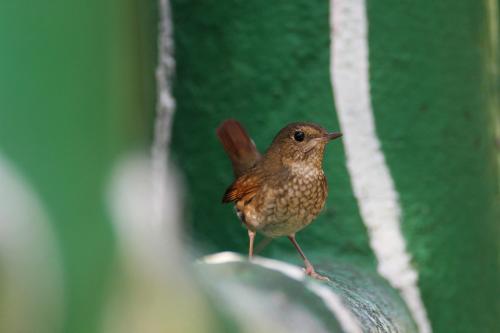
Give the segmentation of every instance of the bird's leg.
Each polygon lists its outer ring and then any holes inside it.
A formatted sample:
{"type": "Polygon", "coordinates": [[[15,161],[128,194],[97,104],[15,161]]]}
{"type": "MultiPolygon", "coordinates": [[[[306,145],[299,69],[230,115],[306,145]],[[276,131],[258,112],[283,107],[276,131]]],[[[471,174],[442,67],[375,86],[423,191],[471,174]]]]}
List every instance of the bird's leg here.
{"type": "Polygon", "coordinates": [[[254,248],[253,250],[254,245],[254,241],[256,233],[257,232],[252,231],[249,229],[248,228],[249,242],[249,252],[248,257],[250,261],[253,257],[253,256],[254,248]]]}
{"type": "Polygon", "coordinates": [[[305,270],[306,274],[316,279],[323,280],[329,280],[328,278],[317,273],[316,273],[314,268],[310,261],[307,258],[297,242],[295,238],[295,234],[291,234],[293,235],[288,236],[289,239],[299,253],[303,260],[305,265],[305,270]]]}
{"type": "Polygon", "coordinates": [[[311,273],[315,272],[313,265],[310,262],[307,258],[297,242],[295,238],[295,234],[291,234],[293,235],[288,236],[289,239],[292,243],[296,249],[299,253],[303,260],[305,265],[307,275],[311,275],[311,273]]]}

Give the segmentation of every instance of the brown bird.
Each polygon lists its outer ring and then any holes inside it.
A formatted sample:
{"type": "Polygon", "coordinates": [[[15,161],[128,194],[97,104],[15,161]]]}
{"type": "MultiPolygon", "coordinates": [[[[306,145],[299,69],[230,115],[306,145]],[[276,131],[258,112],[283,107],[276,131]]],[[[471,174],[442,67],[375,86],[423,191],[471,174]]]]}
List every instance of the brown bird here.
{"type": "Polygon", "coordinates": [[[287,236],[297,250],[304,261],[307,274],[315,278],[325,279],[318,274],[297,243],[295,234],[311,223],[324,207],[327,195],[327,183],[322,166],[324,148],[328,142],[343,135],[338,132],[329,133],[316,124],[302,122],[292,123],[281,129],[264,155],[260,154],[255,145],[239,122],[232,120],[225,120],[217,130],[217,135],[232,163],[235,179],[223,196],[223,203],[234,202],[237,215],[248,230],[249,240],[249,259],[253,257],[253,244],[257,231],[270,238],[287,236]]]}

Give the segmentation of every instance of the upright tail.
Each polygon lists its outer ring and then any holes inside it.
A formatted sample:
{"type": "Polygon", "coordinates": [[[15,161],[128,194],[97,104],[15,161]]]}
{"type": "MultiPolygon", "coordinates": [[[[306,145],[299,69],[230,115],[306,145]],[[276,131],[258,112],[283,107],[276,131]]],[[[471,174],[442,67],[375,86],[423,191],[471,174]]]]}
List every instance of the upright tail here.
{"type": "Polygon", "coordinates": [[[260,154],[255,145],[242,126],[238,121],[231,119],[226,120],[217,128],[216,133],[232,163],[234,173],[236,177],[238,177],[254,165],[260,158],[260,154]]]}

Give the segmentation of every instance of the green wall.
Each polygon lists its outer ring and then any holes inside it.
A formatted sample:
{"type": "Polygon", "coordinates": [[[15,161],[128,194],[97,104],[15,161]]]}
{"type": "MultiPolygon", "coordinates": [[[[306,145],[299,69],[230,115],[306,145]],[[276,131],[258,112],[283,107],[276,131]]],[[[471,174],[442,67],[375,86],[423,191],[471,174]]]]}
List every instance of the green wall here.
{"type": "MultiPolygon", "coordinates": [[[[173,1],[177,67],[177,79],[174,90],[177,101],[172,148],[178,163],[185,174],[190,193],[188,199],[191,224],[196,240],[212,251],[221,250],[247,251],[247,235],[230,207],[219,204],[225,189],[232,181],[231,167],[215,135],[215,129],[221,121],[229,117],[239,119],[248,129],[260,150],[267,148],[275,134],[287,123],[300,120],[313,121],[333,130],[340,128],[334,112],[329,75],[329,44],[328,3],[323,1],[278,2],[271,5],[266,1],[237,2],[227,1],[173,1]]],[[[330,190],[326,210],[309,229],[297,236],[305,252],[316,260],[347,257],[351,260],[360,260],[369,265],[373,265],[373,257],[369,249],[366,232],[359,215],[349,182],[342,145],[336,141],[327,148],[324,167],[328,175],[330,190]]],[[[287,240],[277,240],[266,250],[265,255],[286,256],[300,264],[294,249],[287,240]]]]}
{"type": "Polygon", "coordinates": [[[114,159],[126,150],[147,146],[151,126],[154,92],[155,11],[156,2],[145,4],[138,1],[70,1],[57,0],[53,1],[0,1],[0,153],[17,168],[41,199],[54,229],[63,261],[65,314],[64,332],[95,332],[99,324],[101,307],[112,266],[114,239],[105,209],[104,191],[114,159]]]}
{"type": "Polygon", "coordinates": [[[368,13],[370,25],[370,55],[372,95],[378,132],[400,196],[404,214],[403,229],[420,276],[420,285],[433,327],[436,332],[470,332],[492,332],[500,330],[500,323],[496,315],[500,313],[500,290],[498,214],[495,210],[499,204],[497,173],[494,148],[494,122],[488,109],[494,96],[489,85],[488,58],[490,43],[485,3],[476,1],[445,2],[421,1],[418,5],[397,1],[383,2],[368,2],[368,13]]]}
{"type": "MultiPolygon", "coordinates": [[[[435,2],[426,0],[418,2],[403,1],[367,2],[371,94],[378,136],[400,198],[403,211],[402,227],[414,265],[420,276],[419,284],[434,332],[500,332],[500,301],[499,233],[500,205],[492,113],[497,113],[498,81],[491,78],[492,41],[487,2],[472,0],[435,2]]],[[[114,161],[124,152],[149,147],[155,96],[154,71],[156,52],[156,1],[54,1],[44,2],[0,1],[0,154],[15,166],[41,199],[54,229],[63,261],[65,313],[64,332],[97,332],[115,265],[115,238],[105,206],[104,193],[114,161]]],[[[242,121],[263,151],[279,129],[289,122],[300,120],[316,122],[333,131],[340,128],[334,107],[329,69],[330,49],[329,5],[327,1],[216,1],[172,0],[177,68],[174,92],[177,102],[172,147],[173,156],[185,177],[187,206],[186,227],[200,253],[228,250],[247,252],[247,236],[230,207],[220,204],[221,195],[232,180],[230,165],[215,136],[215,127],[229,116],[242,121]]],[[[358,266],[362,270],[376,270],[376,264],[351,186],[342,143],[336,141],[327,148],[324,165],[331,189],[326,209],[316,222],[297,236],[303,248],[315,263],[358,266]]],[[[262,254],[300,264],[300,260],[286,238],[274,241],[262,254]]]]}
{"type": "MultiPolygon", "coordinates": [[[[368,1],[370,84],[377,132],[401,201],[403,212],[402,227],[414,265],[420,276],[419,284],[434,332],[487,332],[500,331],[499,283],[498,178],[494,147],[493,122],[490,109],[497,90],[492,88],[487,61],[491,45],[485,2],[468,0],[459,2],[368,1]]],[[[189,1],[173,0],[177,66],[177,78],[174,89],[178,107],[174,127],[173,153],[185,176],[189,191],[188,199],[189,225],[196,243],[204,253],[222,250],[247,251],[247,236],[230,207],[219,204],[219,198],[232,180],[230,165],[214,134],[215,127],[226,118],[236,118],[246,126],[261,150],[267,147],[276,132],[288,122],[302,120],[313,121],[333,130],[339,127],[334,108],[329,73],[329,7],[326,1],[250,1],[189,1]]],[[[326,151],[325,170],[331,187],[326,210],[315,222],[298,236],[305,251],[316,261],[347,261],[374,269],[375,262],[351,187],[342,145],[335,141],[326,151]]],[[[276,241],[262,254],[300,263],[292,247],[285,239],[276,241]]]]}

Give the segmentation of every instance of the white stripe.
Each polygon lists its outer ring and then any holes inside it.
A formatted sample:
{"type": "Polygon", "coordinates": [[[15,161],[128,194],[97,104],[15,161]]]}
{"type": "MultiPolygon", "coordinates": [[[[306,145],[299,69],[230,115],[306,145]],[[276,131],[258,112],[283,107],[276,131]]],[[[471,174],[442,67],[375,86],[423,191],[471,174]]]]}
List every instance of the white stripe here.
{"type": "MultiPolygon", "coordinates": [[[[303,270],[296,266],[284,262],[260,257],[253,257],[252,263],[281,273],[295,280],[303,282],[307,288],[321,298],[327,307],[335,316],[344,332],[349,333],[362,333],[361,326],[354,315],[350,311],[342,302],[341,298],[333,292],[330,288],[312,280],[307,278],[303,270]]],[[[240,262],[247,261],[242,256],[231,252],[224,252],[204,257],[201,261],[208,264],[218,264],[234,262],[240,262]]]]}
{"type": "Polygon", "coordinates": [[[378,260],[378,273],[388,280],[401,294],[413,316],[421,333],[431,333],[431,328],[417,283],[418,277],[417,273],[410,264],[410,256],[407,252],[405,241],[400,229],[400,207],[397,193],[376,134],[370,95],[366,9],[364,0],[330,0],[331,49],[331,77],[338,116],[342,130],[347,159],[347,166],[350,174],[354,192],[359,204],[362,218],[367,227],[370,239],[370,244],[378,260]]]}
{"type": "Polygon", "coordinates": [[[159,6],[160,18],[158,38],[158,64],[156,72],[157,92],[158,96],[157,105],[157,113],[155,121],[155,125],[154,140],[152,148],[153,178],[154,189],[153,204],[153,215],[152,222],[154,226],[159,227],[164,223],[167,217],[165,212],[166,184],[166,176],[168,172],[168,156],[167,154],[171,136],[171,130],[175,108],[175,100],[172,94],[172,80],[175,70],[173,32],[170,3],[169,0],[159,0],[159,6]]]}

